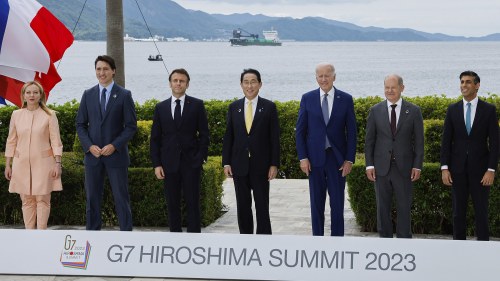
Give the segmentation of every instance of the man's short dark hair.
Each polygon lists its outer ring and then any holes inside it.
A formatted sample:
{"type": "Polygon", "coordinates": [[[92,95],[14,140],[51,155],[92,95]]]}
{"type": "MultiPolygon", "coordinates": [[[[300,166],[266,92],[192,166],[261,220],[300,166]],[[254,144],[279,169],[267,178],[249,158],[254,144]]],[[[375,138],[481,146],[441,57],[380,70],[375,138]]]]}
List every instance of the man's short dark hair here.
{"type": "Polygon", "coordinates": [[[174,73],[177,73],[185,75],[187,77],[187,81],[189,84],[190,80],[190,77],[188,73],[185,69],[181,68],[177,69],[175,69],[170,73],[169,78],[169,82],[171,82],[171,78],[174,73]]]}
{"type": "Polygon", "coordinates": [[[256,75],[258,82],[261,83],[261,76],[259,72],[259,71],[256,70],[251,68],[247,68],[249,69],[244,69],[242,73],[241,72],[240,80],[240,84],[241,82],[242,84],[244,75],[249,74],[249,73],[252,74],[256,75]]]}
{"type": "Polygon", "coordinates": [[[477,73],[473,72],[475,71],[468,70],[463,72],[462,72],[459,77],[460,79],[461,80],[463,76],[470,76],[474,78],[474,84],[476,84],[480,83],[480,78],[477,73]]]}
{"type": "Polygon", "coordinates": [[[97,57],[95,61],[95,69],[98,62],[98,61],[102,61],[108,63],[112,70],[116,70],[116,65],[114,60],[111,56],[105,55],[101,55],[97,57]]]}

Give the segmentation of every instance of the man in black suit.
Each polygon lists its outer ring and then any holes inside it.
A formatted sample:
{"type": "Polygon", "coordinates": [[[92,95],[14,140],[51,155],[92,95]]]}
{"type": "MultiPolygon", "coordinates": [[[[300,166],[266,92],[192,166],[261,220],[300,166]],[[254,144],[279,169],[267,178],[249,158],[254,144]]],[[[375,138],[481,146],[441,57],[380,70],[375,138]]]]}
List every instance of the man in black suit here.
{"type": "Polygon", "coordinates": [[[279,124],[276,106],[273,102],[258,96],[262,84],[260,73],[254,69],[245,69],[240,76],[240,85],[246,97],[232,103],[229,107],[226,120],[227,124],[223,144],[223,160],[224,172],[227,177],[233,177],[236,193],[238,221],[239,229],[241,234],[254,234],[254,228],[252,208],[252,191],[255,202],[257,225],[256,234],[272,234],[269,210],[269,197],[270,181],[276,177],[280,159],[279,130],[279,124]]]}
{"type": "Polygon", "coordinates": [[[202,100],[186,95],[186,91],[189,87],[190,77],[186,69],[174,69],[169,77],[169,81],[173,96],[157,104],[154,113],[150,144],[150,154],[156,177],[164,180],[164,188],[168,209],[170,232],[182,232],[181,223],[181,194],[183,194],[187,211],[187,232],[201,233],[200,206],[200,189],[202,165],[207,158],[209,141],[207,114],[202,100]]]}
{"type": "Polygon", "coordinates": [[[475,227],[477,240],[489,241],[488,205],[490,188],[493,184],[498,161],[499,134],[496,107],[478,98],[477,94],[480,86],[480,78],[474,71],[465,71],[460,74],[460,87],[463,98],[462,100],[449,106],[447,111],[442,139],[441,154],[441,160],[442,180],[445,185],[452,186],[453,214],[453,235],[455,240],[466,240],[466,214],[469,195],[472,199],[475,215],[475,227]]]}
{"type": "Polygon", "coordinates": [[[128,188],[128,167],[130,162],[127,144],[133,137],[137,129],[135,107],[130,91],[114,83],[113,79],[116,69],[114,59],[108,55],[98,56],[95,62],[95,71],[99,84],[85,91],[82,97],[76,119],[77,133],[84,151],[86,203],[86,230],[100,230],[102,225],[101,208],[103,193],[104,179],[106,172],[112,189],[115,207],[121,231],[132,231],[132,216],[128,188]]]}

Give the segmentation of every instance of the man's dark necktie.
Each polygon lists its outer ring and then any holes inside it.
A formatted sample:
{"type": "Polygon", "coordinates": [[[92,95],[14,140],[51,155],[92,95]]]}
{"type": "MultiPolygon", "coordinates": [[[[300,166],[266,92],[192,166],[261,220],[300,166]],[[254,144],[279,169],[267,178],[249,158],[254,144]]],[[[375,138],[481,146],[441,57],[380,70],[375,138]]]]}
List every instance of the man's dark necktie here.
{"type": "Polygon", "coordinates": [[[391,114],[391,124],[390,122],[392,134],[394,137],[396,133],[396,124],[397,120],[396,117],[396,113],[395,109],[397,105],[398,104],[392,104],[391,107],[392,107],[391,114]]]}
{"type": "Polygon", "coordinates": [[[178,129],[180,127],[181,121],[181,110],[180,99],[176,99],[175,102],[176,104],[174,112],[174,121],[178,129]]]}
{"type": "Polygon", "coordinates": [[[102,116],[104,116],[106,107],[106,90],[107,92],[106,88],[103,88],[101,95],[101,102],[100,100],[101,112],[102,116]]]}

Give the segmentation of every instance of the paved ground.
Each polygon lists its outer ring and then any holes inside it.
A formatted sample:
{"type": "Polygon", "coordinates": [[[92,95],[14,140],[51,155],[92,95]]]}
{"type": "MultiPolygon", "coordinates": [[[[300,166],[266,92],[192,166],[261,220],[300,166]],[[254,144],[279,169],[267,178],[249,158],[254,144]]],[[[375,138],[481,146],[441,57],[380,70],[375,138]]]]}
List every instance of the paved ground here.
{"type": "MultiPolygon", "coordinates": [[[[308,180],[282,180],[278,179],[271,181],[270,200],[270,211],[273,234],[300,235],[311,235],[311,228],[309,199],[308,180]]],[[[228,180],[224,182],[224,195],[223,202],[228,208],[228,212],[213,224],[205,228],[202,232],[219,233],[239,233],[237,224],[236,205],[235,194],[232,180],[228,180]]],[[[347,198],[346,197],[345,212],[345,231],[346,235],[359,235],[359,228],[356,224],[354,216],[347,198]]],[[[325,221],[325,234],[330,234],[329,208],[326,208],[325,221]]]]}
{"type": "MultiPolygon", "coordinates": [[[[270,202],[270,210],[273,230],[273,234],[302,235],[311,235],[308,182],[307,180],[285,180],[280,179],[271,181],[270,202]]],[[[209,233],[239,233],[237,224],[235,194],[232,180],[226,180],[224,183],[224,193],[223,202],[227,208],[227,212],[213,224],[203,229],[202,232],[209,233]]],[[[12,280],[19,281],[23,280],[32,281],[36,280],[47,281],[57,280],[58,281],[96,281],[109,280],[124,281],[132,280],[136,281],[145,280],[165,280],[174,281],[178,279],[136,278],[96,277],[60,276],[24,276],[0,275],[0,280],[12,280]]],[[[345,209],[345,236],[377,236],[376,233],[361,233],[355,221],[354,215],[350,207],[349,201],[346,194],[345,209]]],[[[325,215],[325,234],[330,233],[330,228],[329,211],[325,215]]],[[[135,228],[134,231],[169,231],[164,228],[147,229],[149,228],[135,228]]],[[[83,227],[51,226],[50,229],[84,229],[83,227]]],[[[448,239],[451,237],[443,236],[429,238],[441,238],[448,239]]],[[[417,238],[426,238],[430,236],[420,236],[417,238]]],[[[21,228],[23,226],[15,226],[21,228]]]]}

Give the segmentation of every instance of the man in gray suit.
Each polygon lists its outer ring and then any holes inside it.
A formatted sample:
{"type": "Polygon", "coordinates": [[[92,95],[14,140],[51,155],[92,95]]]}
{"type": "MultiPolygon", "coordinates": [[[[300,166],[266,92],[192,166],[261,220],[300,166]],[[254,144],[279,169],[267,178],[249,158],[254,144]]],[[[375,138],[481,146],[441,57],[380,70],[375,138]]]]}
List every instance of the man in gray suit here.
{"type": "Polygon", "coordinates": [[[367,121],[365,143],[366,174],[369,180],[375,182],[377,206],[377,227],[380,237],[393,238],[393,229],[391,213],[392,209],[392,196],[395,195],[397,215],[397,223],[396,230],[398,238],[411,238],[411,211],[413,182],[419,179],[423,162],[424,149],[423,118],[419,107],[402,99],[401,94],[404,89],[403,79],[397,75],[388,75],[384,81],[384,87],[386,100],[374,105],[370,110],[367,121]]]}

